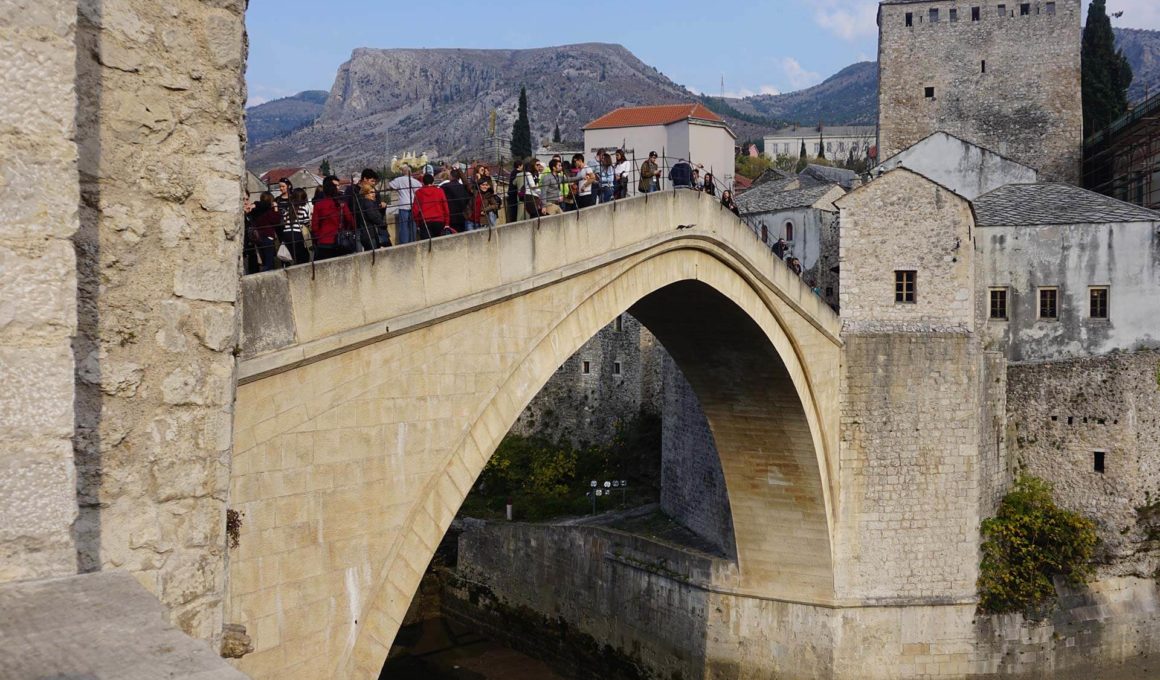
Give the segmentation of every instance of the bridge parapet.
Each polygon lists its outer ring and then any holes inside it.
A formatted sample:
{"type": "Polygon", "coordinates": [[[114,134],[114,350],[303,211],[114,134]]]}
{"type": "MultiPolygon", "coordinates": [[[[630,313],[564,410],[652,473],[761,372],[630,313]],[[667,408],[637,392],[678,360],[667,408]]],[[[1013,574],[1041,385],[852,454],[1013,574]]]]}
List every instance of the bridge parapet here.
{"type": "Polygon", "coordinates": [[[799,313],[836,342],[840,325],[837,315],[779,260],[749,227],[705,193],[687,191],[670,191],[619,201],[579,211],[365,253],[248,277],[242,281],[243,328],[240,378],[243,382],[369,343],[397,333],[470,311],[649,250],[674,244],[713,243],[730,252],[799,313]]]}

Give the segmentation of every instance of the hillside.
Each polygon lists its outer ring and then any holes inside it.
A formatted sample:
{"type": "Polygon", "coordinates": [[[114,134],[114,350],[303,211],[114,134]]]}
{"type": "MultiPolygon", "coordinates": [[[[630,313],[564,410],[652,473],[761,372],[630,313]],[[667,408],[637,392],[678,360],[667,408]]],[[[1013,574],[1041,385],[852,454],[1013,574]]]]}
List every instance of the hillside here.
{"type": "MultiPolygon", "coordinates": [[[[247,109],[248,166],[255,169],[296,164],[312,166],[329,157],[338,171],[349,172],[365,165],[383,165],[385,148],[397,153],[408,150],[435,151],[446,157],[488,157],[488,114],[496,109],[498,136],[507,138],[514,120],[520,84],[527,85],[534,141],[549,140],[557,122],[565,139],[581,139],[580,126],[618,106],[694,101],[698,97],[642,62],[621,45],[584,44],[526,50],[479,50],[357,49],[339,70],[330,93],[308,92],[247,109]]],[[[877,113],[877,70],[874,61],[850,65],[818,85],[792,93],[733,99],[700,97],[705,104],[725,118],[740,140],[760,138],[765,132],[788,123],[874,124],[877,113]]],[[[1160,31],[1116,28],[1116,36],[1136,75],[1129,94],[1134,102],[1160,91],[1160,31]]]]}
{"type": "MultiPolygon", "coordinates": [[[[515,119],[520,85],[527,86],[533,141],[549,141],[557,123],[564,139],[582,139],[581,126],[619,106],[695,101],[697,97],[647,65],[621,45],[587,44],[526,50],[394,49],[357,49],[339,69],[323,110],[313,125],[268,142],[251,145],[247,159],[249,167],[260,168],[280,164],[300,163],[313,166],[327,156],[344,172],[366,165],[383,165],[387,141],[393,154],[408,150],[435,150],[439,156],[460,158],[489,156],[488,129],[490,111],[496,110],[498,136],[507,138],[515,119]]],[[[730,125],[739,137],[756,136],[776,122],[760,124],[729,118],[730,125]]]]}
{"type": "Polygon", "coordinates": [[[777,95],[759,95],[741,99],[727,100],[729,104],[743,113],[762,116],[805,125],[813,125],[821,121],[828,125],[874,124],[877,116],[877,62],[861,62],[845,68],[818,85],[799,91],[777,95]]]}
{"type": "Polygon", "coordinates": [[[321,115],[328,97],[328,92],[320,91],[305,91],[292,96],[267,102],[253,107],[246,110],[246,126],[248,143],[252,146],[258,145],[275,138],[281,137],[311,124],[321,115]]]}

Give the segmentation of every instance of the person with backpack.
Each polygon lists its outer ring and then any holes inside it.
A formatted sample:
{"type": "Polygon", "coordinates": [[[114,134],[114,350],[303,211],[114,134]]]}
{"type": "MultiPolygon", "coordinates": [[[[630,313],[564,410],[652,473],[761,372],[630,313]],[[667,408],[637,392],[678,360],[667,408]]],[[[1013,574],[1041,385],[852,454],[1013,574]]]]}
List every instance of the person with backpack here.
{"type": "Polygon", "coordinates": [[[314,260],[323,260],[354,252],[357,236],[354,232],[355,221],[347,203],[340,200],[338,186],[338,178],[332,175],[326,177],[323,182],[323,198],[315,205],[311,220],[311,232],[315,241],[314,260]]]}
{"type": "Polygon", "coordinates": [[[693,170],[690,164],[686,160],[682,158],[670,168],[669,178],[675,188],[693,188],[693,170]]]}
{"type": "Polygon", "coordinates": [[[440,187],[444,194],[448,204],[449,212],[449,225],[457,233],[466,231],[467,214],[470,208],[471,196],[467,188],[463,183],[462,170],[455,168],[450,171],[450,179],[440,187]]]}
{"type": "Polygon", "coordinates": [[[422,239],[429,239],[442,234],[445,228],[450,226],[451,219],[449,206],[444,192],[438,187],[434,186],[435,179],[432,174],[428,173],[423,176],[423,185],[415,194],[413,209],[413,216],[416,224],[418,237],[422,239]]]}

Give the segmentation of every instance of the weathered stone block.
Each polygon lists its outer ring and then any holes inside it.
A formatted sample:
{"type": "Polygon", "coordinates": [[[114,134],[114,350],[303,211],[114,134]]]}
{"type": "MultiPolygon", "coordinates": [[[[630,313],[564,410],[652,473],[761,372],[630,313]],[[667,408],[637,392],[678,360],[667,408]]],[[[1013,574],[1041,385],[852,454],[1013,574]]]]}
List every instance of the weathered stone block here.
{"type": "Polygon", "coordinates": [[[0,384],[5,386],[0,392],[0,432],[19,433],[22,438],[49,437],[71,437],[73,432],[73,363],[71,351],[67,345],[55,347],[27,348],[19,347],[0,347],[0,384]]]}

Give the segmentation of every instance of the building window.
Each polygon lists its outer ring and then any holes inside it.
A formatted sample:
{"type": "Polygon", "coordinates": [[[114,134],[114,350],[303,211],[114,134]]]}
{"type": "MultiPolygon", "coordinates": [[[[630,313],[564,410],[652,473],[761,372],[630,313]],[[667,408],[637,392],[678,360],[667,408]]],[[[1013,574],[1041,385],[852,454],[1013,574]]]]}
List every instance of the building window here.
{"type": "Polygon", "coordinates": [[[1101,474],[1105,473],[1105,459],[1106,451],[1093,451],[1093,468],[1094,472],[1101,474]]]}
{"type": "Polygon", "coordinates": [[[794,239],[794,226],[792,222],[785,222],[785,240],[792,242],[794,239]]]}
{"type": "Polygon", "coordinates": [[[782,145],[782,152],[784,155],[788,155],[790,150],[789,147],[790,145],[787,143],[782,145]]]}
{"type": "Polygon", "coordinates": [[[1047,2],[1045,5],[1045,13],[1048,15],[1055,15],[1056,11],[1056,2],[1047,2]]]}
{"type": "Polygon", "coordinates": [[[930,23],[938,23],[939,19],[939,11],[936,7],[929,10],[929,19],[930,23]]]}
{"type": "Polygon", "coordinates": [[[905,26],[909,27],[913,27],[913,13],[907,12],[905,15],[905,26]]]}
{"type": "Polygon", "coordinates": [[[1109,288],[1105,287],[1093,287],[1089,289],[1089,316],[1093,319],[1108,319],[1109,288]]]}
{"type": "Polygon", "coordinates": [[[1038,318],[1046,320],[1054,320],[1058,319],[1058,288],[1050,287],[1052,288],[1039,288],[1039,307],[1038,318]]]}
{"type": "Polygon", "coordinates": [[[820,143],[814,143],[814,156],[818,155],[821,151],[821,147],[820,143]]]}
{"type": "Polygon", "coordinates": [[[1020,16],[1030,16],[1030,7],[1031,7],[1030,3],[1020,3],[1020,16]]]}
{"type": "Polygon", "coordinates": [[[617,315],[615,322],[615,332],[623,332],[624,328],[623,327],[623,315],[617,315]]]}
{"type": "Polygon", "coordinates": [[[953,8],[948,11],[948,15],[949,14],[948,18],[950,23],[957,23],[958,19],[957,9],[953,8]]]}
{"type": "Polygon", "coordinates": [[[985,74],[986,72],[986,60],[982,60],[981,63],[981,73],[985,74]]]}
{"type": "Polygon", "coordinates": [[[1005,18],[1007,15],[1006,4],[999,4],[997,7],[998,18],[1005,18]]]}
{"type": "Polygon", "coordinates": [[[930,99],[934,99],[935,95],[935,87],[925,87],[924,94],[925,98],[930,99]]]}
{"type": "Polygon", "coordinates": [[[586,375],[591,373],[591,366],[589,361],[582,361],[582,374],[586,375]]]}
{"type": "Polygon", "coordinates": [[[971,7],[971,19],[974,23],[980,21],[981,15],[980,11],[980,7],[971,7]]]}
{"type": "Polygon", "coordinates": [[[845,143],[843,142],[839,142],[838,147],[839,154],[840,153],[844,153],[846,149],[845,148],[845,143]]]}
{"type": "Polygon", "coordinates": [[[613,370],[612,372],[614,376],[618,376],[622,375],[622,367],[621,362],[617,361],[613,363],[613,370]]]}
{"type": "Polygon", "coordinates": [[[912,270],[895,270],[895,303],[916,303],[916,298],[915,284],[916,282],[916,271],[912,270]]]}
{"type": "Polygon", "coordinates": [[[833,152],[833,144],[831,141],[830,143],[826,143],[826,150],[829,154],[833,152]]]}
{"type": "Polygon", "coordinates": [[[768,229],[767,225],[763,223],[761,226],[761,238],[764,243],[768,243],[768,229]]]}
{"type": "Polygon", "coordinates": [[[1007,288],[992,288],[989,292],[989,318],[996,320],[1008,320],[1007,288]]]}

